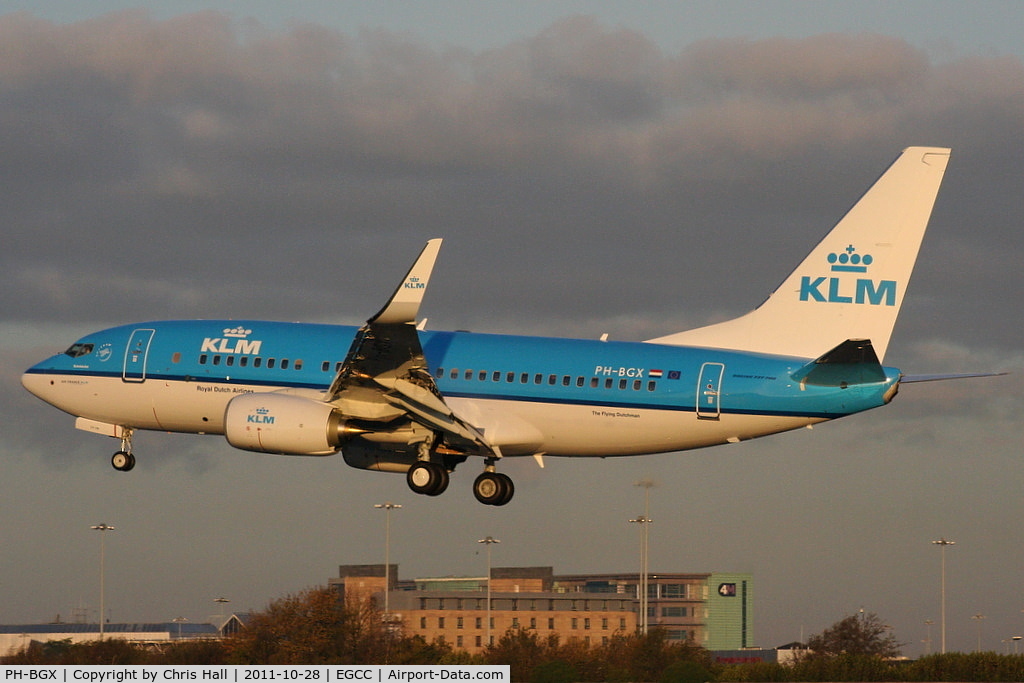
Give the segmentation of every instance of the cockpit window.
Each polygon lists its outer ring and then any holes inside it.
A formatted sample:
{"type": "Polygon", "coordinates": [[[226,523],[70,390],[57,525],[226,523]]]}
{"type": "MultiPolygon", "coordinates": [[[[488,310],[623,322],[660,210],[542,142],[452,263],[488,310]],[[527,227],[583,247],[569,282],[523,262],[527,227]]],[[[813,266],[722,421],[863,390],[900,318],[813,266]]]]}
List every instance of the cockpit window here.
{"type": "Polygon", "coordinates": [[[75,343],[65,351],[65,354],[73,358],[76,358],[90,354],[94,348],[94,344],[88,343],[75,343]]]}

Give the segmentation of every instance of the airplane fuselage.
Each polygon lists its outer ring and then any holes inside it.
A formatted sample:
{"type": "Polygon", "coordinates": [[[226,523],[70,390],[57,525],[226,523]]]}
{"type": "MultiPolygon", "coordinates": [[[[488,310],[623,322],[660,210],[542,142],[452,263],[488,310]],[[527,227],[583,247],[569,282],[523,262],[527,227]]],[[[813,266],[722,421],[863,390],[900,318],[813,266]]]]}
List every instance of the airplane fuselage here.
{"type": "MultiPolygon", "coordinates": [[[[792,377],[809,359],[656,344],[450,332],[419,332],[423,350],[438,389],[457,415],[478,427],[505,455],[616,456],[676,451],[741,440],[801,427],[883,405],[892,397],[900,371],[885,367],[885,381],[847,386],[817,386],[799,382],[792,377]]],[[[93,421],[137,429],[223,435],[226,403],[240,394],[287,391],[317,397],[330,386],[358,327],[254,321],[151,321],[88,334],[69,349],[34,366],[25,373],[23,383],[34,394],[70,414],[93,421]]],[[[273,416],[252,415],[250,420],[273,420],[273,416]]]]}

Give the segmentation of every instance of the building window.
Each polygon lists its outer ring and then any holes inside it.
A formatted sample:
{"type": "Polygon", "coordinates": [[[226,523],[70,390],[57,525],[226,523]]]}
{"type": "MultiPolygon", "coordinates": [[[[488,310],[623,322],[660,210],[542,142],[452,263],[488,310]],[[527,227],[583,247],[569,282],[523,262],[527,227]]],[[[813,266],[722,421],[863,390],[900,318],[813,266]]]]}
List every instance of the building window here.
{"type": "Polygon", "coordinates": [[[420,628],[422,629],[426,629],[427,627],[427,618],[425,617],[421,617],[420,620],[420,628]]]}
{"type": "Polygon", "coordinates": [[[464,627],[464,618],[460,616],[461,617],[457,617],[457,624],[456,628],[459,629],[463,629],[464,627]]]}
{"type": "Polygon", "coordinates": [[[445,628],[445,617],[438,617],[438,628],[441,629],[445,628]]]}
{"type": "Polygon", "coordinates": [[[687,584],[661,584],[661,591],[662,597],[669,598],[687,599],[687,584]]]}

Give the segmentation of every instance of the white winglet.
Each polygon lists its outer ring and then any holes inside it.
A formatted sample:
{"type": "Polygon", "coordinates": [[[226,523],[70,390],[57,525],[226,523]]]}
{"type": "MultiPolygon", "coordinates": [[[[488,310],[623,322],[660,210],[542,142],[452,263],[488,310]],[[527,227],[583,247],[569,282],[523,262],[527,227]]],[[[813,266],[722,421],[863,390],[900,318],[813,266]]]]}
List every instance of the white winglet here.
{"type": "Polygon", "coordinates": [[[384,308],[368,321],[372,323],[415,323],[416,318],[443,239],[433,239],[428,241],[421,253],[384,308]]]}

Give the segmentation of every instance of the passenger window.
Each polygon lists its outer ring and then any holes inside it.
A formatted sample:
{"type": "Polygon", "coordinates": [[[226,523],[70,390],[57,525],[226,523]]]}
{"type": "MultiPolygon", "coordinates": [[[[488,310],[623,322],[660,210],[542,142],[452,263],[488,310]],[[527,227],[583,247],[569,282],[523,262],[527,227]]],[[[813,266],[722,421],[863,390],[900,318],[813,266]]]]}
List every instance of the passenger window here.
{"type": "Polygon", "coordinates": [[[208,359],[207,355],[205,354],[201,354],[199,358],[199,363],[202,364],[206,364],[208,359]]]}
{"type": "Polygon", "coordinates": [[[647,390],[650,392],[655,392],[657,383],[654,381],[649,381],[647,386],[647,390]]]}
{"type": "Polygon", "coordinates": [[[567,375],[563,377],[562,382],[563,386],[570,386],[571,382],[571,378],[567,375]]]}
{"type": "Polygon", "coordinates": [[[534,378],[534,383],[538,385],[542,384],[543,378],[542,374],[536,374],[534,378]]]}
{"type": "Polygon", "coordinates": [[[520,377],[520,381],[523,385],[524,384],[528,383],[528,379],[529,379],[528,373],[522,373],[520,377]]]}
{"type": "Polygon", "coordinates": [[[256,368],[260,368],[262,365],[262,358],[260,357],[255,357],[253,361],[253,366],[256,368]]]}
{"type": "Polygon", "coordinates": [[[492,381],[495,382],[499,382],[501,377],[501,373],[499,371],[495,371],[492,376],[492,381]]]}
{"type": "Polygon", "coordinates": [[[289,365],[289,360],[287,359],[282,359],[280,364],[280,368],[283,369],[287,369],[289,365]]]}
{"type": "Polygon", "coordinates": [[[599,384],[599,379],[596,377],[592,377],[590,381],[590,387],[593,388],[598,388],[599,384]]]}
{"type": "Polygon", "coordinates": [[[444,377],[444,371],[443,367],[438,367],[436,371],[435,372],[435,377],[439,379],[444,377]]]}
{"type": "Polygon", "coordinates": [[[458,377],[458,370],[453,368],[450,372],[450,378],[453,379],[457,379],[458,377]]]}
{"type": "Polygon", "coordinates": [[[578,376],[576,380],[576,386],[579,387],[583,387],[585,383],[585,378],[582,376],[578,376]]]}
{"type": "Polygon", "coordinates": [[[240,359],[240,363],[239,363],[241,367],[247,367],[248,365],[249,357],[247,356],[242,356],[240,359]]]}
{"type": "Polygon", "coordinates": [[[642,385],[642,381],[638,379],[633,381],[633,390],[640,390],[642,385]]]}
{"type": "Polygon", "coordinates": [[[221,360],[221,356],[219,355],[214,355],[213,358],[213,365],[218,366],[216,365],[220,365],[221,360]]]}
{"type": "Polygon", "coordinates": [[[175,352],[172,356],[172,363],[176,363],[174,364],[180,363],[181,359],[181,353],[179,352],[175,352]]]}
{"type": "Polygon", "coordinates": [[[506,382],[510,383],[514,383],[515,374],[512,372],[508,372],[506,375],[506,382]]]}
{"type": "Polygon", "coordinates": [[[466,370],[464,375],[466,380],[472,380],[473,376],[473,371],[471,370],[466,370]]]}
{"type": "Polygon", "coordinates": [[[276,359],[270,357],[267,361],[266,367],[269,369],[273,369],[274,368],[276,363],[276,359]]]}
{"type": "Polygon", "coordinates": [[[605,380],[604,387],[605,389],[609,389],[613,388],[613,381],[610,377],[605,380]]]}
{"type": "Polygon", "coordinates": [[[485,371],[480,371],[479,374],[478,379],[481,381],[486,381],[487,377],[487,372],[485,371]]]}
{"type": "Polygon", "coordinates": [[[330,368],[330,362],[328,361],[323,361],[321,367],[321,371],[323,372],[327,372],[330,368]]]}
{"type": "Polygon", "coordinates": [[[234,364],[235,357],[233,356],[227,356],[226,359],[226,365],[229,366],[233,366],[234,364]]]}
{"type": "Polygon", "coordinates": [[[293,366],[295,370],[301,370],[303,365],[303,361],[301,359],[297,360],[296,360],[293,366]]]}
{"type": "Polygon", "coordinates": [[[619,384],[619,389],[622,390],[627,388],[628,380],[624,379],[620,379],[619,384]]]}
{"type": "Polygon", "coordinates": [[[557,381],[557,376],[553,374],[550,374],[548,380],[548,384],[551,385],[555,385],[557,381]]]}

